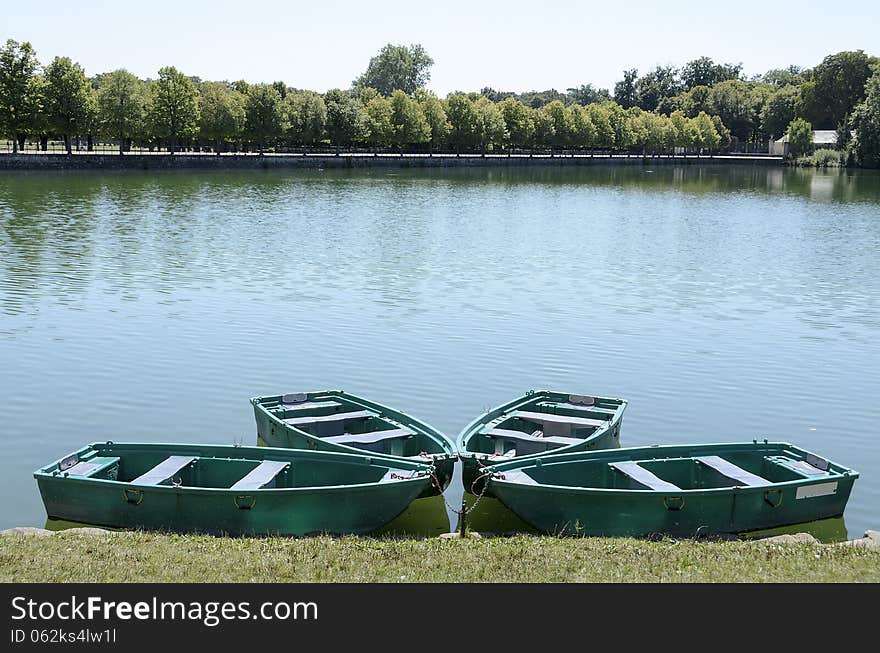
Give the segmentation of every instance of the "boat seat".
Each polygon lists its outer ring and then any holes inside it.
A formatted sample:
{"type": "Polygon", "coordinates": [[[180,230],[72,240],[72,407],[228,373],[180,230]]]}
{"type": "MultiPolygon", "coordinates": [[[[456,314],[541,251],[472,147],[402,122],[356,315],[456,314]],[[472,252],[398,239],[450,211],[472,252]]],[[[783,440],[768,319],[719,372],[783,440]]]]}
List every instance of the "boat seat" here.
{"type": "Polygon", "coordinates": [[[557,436],[539,436],[514,430],[502,429],[493,429],[481,433],[485,436],[495,438],[501,438],[532,443],[542,443],[559,447],[582,443],[585,441],[580,438],[557,436]]]}
{"type": "Polygon", "coordinates": [[[338,444],[372,444],[386,440],[412,438],[416,433],[410,429],[402,428],[367,432],[359,434],[345,434],[333,436],[328,436],[321,439],[338,444]]]}
{"type": "Polygon", "coordinates": [[[510,471],[502,472],[504,478],[499,480],[501,480],[520,484],[531,485],[538,485],[538,482],[536,481],[524,471],[518,470],[510,471]]]}
{"type": "Polygon", "coordinates": [[[606,420],[545,413],[526,411],[515,411],[512,416],[529,421],[540,423],[550,423],[574,426],[577,427],[599,427],[607,424],[606,420]]]}
{"type": "Polygon", "coordinates": [[[749,472],[718,456],[707,456],[694,458],[699,462],[713,469],[721,475],[734,481],[738,481],[742,486],[762,486],[771,485],[770,481],[749,472]]]}
{"type": "Polygon", "coordinates": [[[613,416],[616,412],[614,409],[602,408],[595,405],[589,405],[577,404],[566,402],[539,402],[536,406],[539,408],[545,408],[549,409],[558,408],[579,411],[596,414],[601,414],[608,415],[609,417],[613,416]]]}
{"type": "Polygon", "coordinates": [[[340,407],[343,405],[337,401],[307,401],[299,403],[284,403],[280,404],[281,408],[286,411],[294,411],[325,408],[335,408],[340,407]]]}
{"type": "Polygon", "coordinates": [[[344,421],[356,419],[365,419],[377,416],[374,412],[363,410],[362,411],[335,413],[330,415],[318,416],[307,416],[287,418],[283,420],[286,424],[294,426],[322,423],[328,423],[344,421]]]}
{"type": "Polygon", "coordinates": [[[609,466],[622,473],[639,484],[649,489],[659,491],[681,491],[679,487],[658,477],[650,471],[645,468],[640,466],[637,462],[625,461],[627,462],[610,462],[609,466]]]}
{"type": "Polygon", "coordinates": [[[231,489],[240,490],[250,490],[263,488],[270,484],[274,487],[274,483],[276,476],[289,466],[289,462],[279,461],[263,461],[238,481],[230,487],[231,489]]]}
{"type": "Polygon", "coordinates": [[[78,476],[91,476],[100,471],[119,463],[120,459],[118,456],[110,457],[104,457],[96,456],[87,461],[79,461],[72,465],[59,470],[71,475],[78,476]]]}
{"type": "Polygon", "coordinates": [[[171,480],[174,475],[178,473],[191,463],[197,459],[196,457],[184,456],[170,456],[142,475],[129,482],[133,484],[152,485],[160,485],[165,484],[171,480]]]}

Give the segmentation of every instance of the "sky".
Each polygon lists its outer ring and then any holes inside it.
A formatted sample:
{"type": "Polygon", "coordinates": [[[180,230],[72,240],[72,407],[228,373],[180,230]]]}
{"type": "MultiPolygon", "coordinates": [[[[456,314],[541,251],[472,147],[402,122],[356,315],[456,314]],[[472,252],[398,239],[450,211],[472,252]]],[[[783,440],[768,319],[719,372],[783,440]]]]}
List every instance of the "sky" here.
{"type": "Polygon", "coordinates": [[[152,0],[146,2],[74,0],[8,3],[0,13],[0,38],[31,42],[44,65],[56,56],[69,56],[91,75],[123,67],[141,77],[155,77],[160,66],[173,65],[186,74],[209,80],[284,81],[288,86],[319,91],[349,87],[382,45],[421,43],[435,61],[428,87],[442,96],[454,90],[477,91],[486,86],[509,91],[564,89],[588,83],[611,90],[626,68],[648,71],[658,65],[681,65],[704,54],[719,62],[742,63],[746,76],[792,65],[811,67],[833,52],[859,49],[880,56],[880,0],[849,0],[843,5],[783,0],[726,2],[665,0],[539,1],[437,0],[419,3],[410,0],[312,1],[152,0]]]}

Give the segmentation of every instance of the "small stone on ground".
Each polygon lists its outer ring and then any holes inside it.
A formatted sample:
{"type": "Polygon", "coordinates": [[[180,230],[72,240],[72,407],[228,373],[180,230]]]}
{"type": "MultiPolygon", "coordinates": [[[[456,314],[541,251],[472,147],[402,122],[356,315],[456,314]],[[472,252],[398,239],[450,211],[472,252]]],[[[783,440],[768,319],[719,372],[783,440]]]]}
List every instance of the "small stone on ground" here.
{"type": "Polygon", "coordinates": [[[52,535],[53,531],[41,528],[31,527],[16,527],[8,529],[0,531],[0,535],[34,535],[43,536],[52,535]]]}

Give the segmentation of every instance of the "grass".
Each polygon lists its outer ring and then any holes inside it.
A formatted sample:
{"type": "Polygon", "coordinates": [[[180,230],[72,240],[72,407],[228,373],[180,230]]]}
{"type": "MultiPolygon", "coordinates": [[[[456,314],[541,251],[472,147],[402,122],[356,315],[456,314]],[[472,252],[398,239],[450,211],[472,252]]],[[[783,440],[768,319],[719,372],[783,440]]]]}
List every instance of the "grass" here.
{"type": "Polygon", "coordinates": [[[880,550],[803,544],[777,544],[737,541],[700,542],[667,540],[654,542],[634,539],[568,538],[520,535],[507,538],[451,540],[425,539],[383,539],[359,537],[286,539],[225,538],[130,532],[99,534],[61,533],[52,536],[8,535],[0,537],[0,582],[457,582],[880,582],[880,550]]]}

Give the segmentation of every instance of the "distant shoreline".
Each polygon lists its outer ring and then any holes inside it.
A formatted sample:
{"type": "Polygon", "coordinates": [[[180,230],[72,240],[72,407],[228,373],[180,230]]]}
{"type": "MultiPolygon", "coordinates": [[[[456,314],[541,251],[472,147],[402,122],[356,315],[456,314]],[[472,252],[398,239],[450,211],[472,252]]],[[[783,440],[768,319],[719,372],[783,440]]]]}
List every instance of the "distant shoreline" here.
{"type": "Polygon", "coordinates": [[[195,153],[118,154],[81,152],[70,155],[59,153],[0,154],[0,170],[109,170],[132,169],[138,170],[193,169],[278,169],[353,168],[388,168],[491,167],[628,165],[696,165],[717,164],[784,165],[783,157],[741,154],[693,155],[579,154],[459,154],[388,154],[356,153],[341,152],[337,155],[325,153],[315,154],[226,154],[220,155],[195,153]]]}

